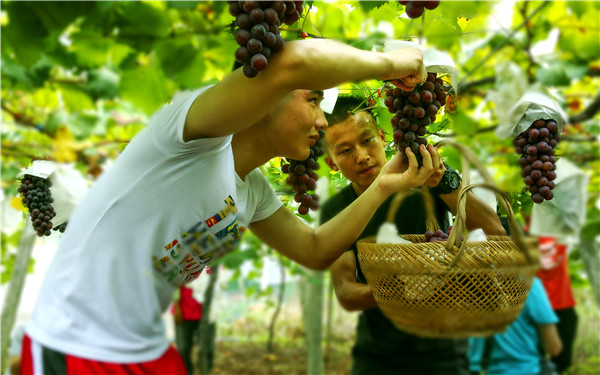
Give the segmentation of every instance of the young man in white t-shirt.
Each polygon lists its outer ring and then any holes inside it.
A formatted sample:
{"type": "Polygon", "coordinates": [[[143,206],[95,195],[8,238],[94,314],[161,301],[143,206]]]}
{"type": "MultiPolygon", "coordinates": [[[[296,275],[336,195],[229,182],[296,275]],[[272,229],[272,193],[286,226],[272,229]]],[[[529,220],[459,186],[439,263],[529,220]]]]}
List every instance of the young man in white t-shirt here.
{"type": "Polygon", "coordinates": [[[383,53],[359,50],[331,40],[291,41],[269,61],[269,67],[254,78],[248,78],[238,69],[213,86],[198,90],[162,108],[151,119],[147,127],[136,136],[110,169],[101,176],[74,212],[48,273],[24,341],[24,373],[58,374],[127,371],[134,373],[185,373],[185,368],[166,338],[162,314],[169,307],[175,288],[197,278],[207,263],[237,246],[240,228],[247,227],[264,242],[292,260],[312,269],[326,269],[353,243],[379,205],[394,192],[421,185],[439,168],[439,155],[436,150],[422,148],[423,166],[419,168],[414,154],[409,151],[410,167],[401,174],[399,158],[391,159],[377,179],[355,202],[326,224],[316,229],[307,226],[280,202],[269,183],[257,167],[278,156],[302,160],[308,158],[310,146],[318,142],[318,131],[328,125],[320,106],[324,90],[344,82],[371,79],[387,80],[407,90],[426,79],[420,51],[409,48],[383,53]]]}

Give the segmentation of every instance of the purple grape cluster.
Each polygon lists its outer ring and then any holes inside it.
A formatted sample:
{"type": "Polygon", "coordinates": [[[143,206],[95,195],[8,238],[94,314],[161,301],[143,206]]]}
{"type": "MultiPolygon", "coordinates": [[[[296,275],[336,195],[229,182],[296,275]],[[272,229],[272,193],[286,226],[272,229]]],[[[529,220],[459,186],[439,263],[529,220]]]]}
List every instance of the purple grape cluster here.
{"type": "Polygon", "coordinates": [[[272,54],[282,49],[285,41],[280,34],[279,28],[282,24],[291,25],[298,21],[303,11],[303,1],[242,1],[230,1],[229,9],[230,14],[235,17],[237,27],[234,33],[236,41],[240,47],[235,52],[236,61],[243,65],[243,73],[250,78],[254,77],[268,66],[268,60],[272,54]]]}
{"type": "Polygon", "coordinates": [[[405,6],[405,11],[408,16],[409,17],[414,19],[419,17],[423,14],[425,9],[432,10],[439,6],[440,1],[399,1],[399,3],[405,6]]]}
{"type": "Polygon", "coordinates": [[[552,119],[546,120],[542,119],[538,119],[525,131],[516,137],[513,141],[516,153],[520,155],[519,164],[521,167],[521,175],[524,179],[524,183],[528,186],[531,197],[534,203],[541,203],[545,200],[551,200],[554,196],[552,191],[555,186],[554,180],[558,177],[555,172],[556,164],[555,149],[561,138],[558,128],[557,122],[552,119]]]}
{"type": "Polygon", "coordinates": [[[410,147],[411,151],[419,156],[418,149],[420,144],[427,144],[427,139],[424,137],[427,133],[427,126],[435,122],[437,113],[445,103],[446,99],[446,93],[443,86],[443,81],[437,77],[437,73],[428,73],[427,81],[419,85],[412,91],[405,91],[398,88],[390,89],[386,90],[386,98],[384,102],[390,112],[395,114],[391,120],[395,147],[406,157],[404,151],[406,147],[410,147]]]}
{"type": "Polygon", "coordinates": [[[447,231],[443,232],[440,228],[436,232],[430,231],[425,232],[424,237],[425,237],[423,242],[434,242],[447,241],[449,237],[452,227],[449,227],[447,231]]]}
{"type": "Polygon", "coordinates": [[[282,164],[282,172],[290,175],[286,178],[286,184],[292,186],[295,193],[294,200],[300,204],[298,208],[298,213],[304,215],[308,213],[309,209],[316,210],[319,208],[319,198],[317,194],[310,194],[307,192],[316,190],[316,183],[318,176],[316,172],[320,167],[317,159],[325,153],[325,148],[322,142],[325,135],[323,130],[319,130],[319,139],[315,145],[310,147],[310,155],[307,159],[300,161],[286,158],[287,163],[282,164]]]}
{"type": "Polygon", "coordinates": [[[42,237],[51,235],[51,230],[53,226],[51,219],[55,217],[56,213],[52,205],[54,199],[52,198],[50,188],[52,184],[50,180],[27,174],[21,179],[18,190],[22,198],[22,202],[27,208],[31,216],[32,225],[38,236],[42,237]]]}

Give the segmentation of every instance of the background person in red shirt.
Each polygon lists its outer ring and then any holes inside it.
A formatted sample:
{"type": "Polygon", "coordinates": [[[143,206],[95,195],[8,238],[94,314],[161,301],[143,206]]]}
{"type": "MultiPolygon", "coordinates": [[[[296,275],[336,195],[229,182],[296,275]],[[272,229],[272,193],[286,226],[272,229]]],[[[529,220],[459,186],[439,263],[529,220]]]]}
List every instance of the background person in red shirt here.
{"type": "Polygon", "coordinates": [[[191,359],[192,350],[194,343],[199,344],[199,324],[202,317],[202,304],[194,298],[192,288],[185,286],[181,286],[175,294],[172,312],[173,314],[175,329],[175,339],[176,347],[184,362],[188,375],[193,375],[194,369],[191,359]]]}
{"type": "Polygon", "coordinates": [[[559,243],[555,237],[545,236],[540,236],[539,241],[541,256],[541,268],[536,275],[541,279],[553,309],[560,320],[557,326],[560,337],[563,343],[563,349],[559,355],[551,358],[556,365],[559,372],[564,373],[571,365],[572,361],[573,345],[576,335],[578,319],[575,309],[576,302],[574,298],[568,268],[568,262],[567,245],[559,243]]]}

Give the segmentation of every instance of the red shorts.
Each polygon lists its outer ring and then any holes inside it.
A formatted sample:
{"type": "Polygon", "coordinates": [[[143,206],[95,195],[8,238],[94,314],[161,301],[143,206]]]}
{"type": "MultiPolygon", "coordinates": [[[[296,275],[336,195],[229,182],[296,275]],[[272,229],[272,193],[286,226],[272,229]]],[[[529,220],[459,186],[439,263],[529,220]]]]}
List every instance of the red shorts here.
{"type": "Polygon", "coordinates": [[[34,342],[26,334],[23,339],[21,366],[21,375],[35,375],[39,374],[50,375],[92,375],[96,374],[125,375],[188,375],[185,366],[177,350],[172,345],[159,359],[140,363],[131,363],[125,364],[96,361],[58,352],[34,342]]]}

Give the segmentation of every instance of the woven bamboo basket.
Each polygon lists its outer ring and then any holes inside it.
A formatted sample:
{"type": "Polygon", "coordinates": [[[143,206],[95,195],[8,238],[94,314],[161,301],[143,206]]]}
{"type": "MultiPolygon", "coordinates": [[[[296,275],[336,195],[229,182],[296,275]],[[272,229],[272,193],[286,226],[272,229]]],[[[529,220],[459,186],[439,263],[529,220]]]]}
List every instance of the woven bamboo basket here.
{"type": "MultiPolygon", "coordinates": [[[[463,187],[459,193],[457,212],[452,231],[447,241],[423,243],[424,234],[404,235],[400,236],[413,244],[376,243],[374,236],[361,240],[357,244],[360,265],[379,307],[387,318],[399,329],[419,336],[435,338],[462,338],[478,336],[486,336],[503,331],[517,318],[524,304],[539,264],[536,249],[538,239],[525,237],[514,216],[508,196],[497,187],[483,166],[470,150],[454,142],[444,141],[435,146],[450,145],[458,149],[462,157],[463,187]],[[476,242],[463,241],[467,236],[465,230],[467,193],[477,187],[492,190],[507,213],[511,236],[487,236],[486,241],[476,242]],[[468,185],[469,162],[477,168],[487,183],[468,185]]],[[[424,187],[424,194],[428,219],[427,230],[434,230],[439,228],[433,212],[432,198],[424,187]]],[[[396,196],[390,207],[387,220],[392,223],[396,211],[406,194],[396,196]]]]}

